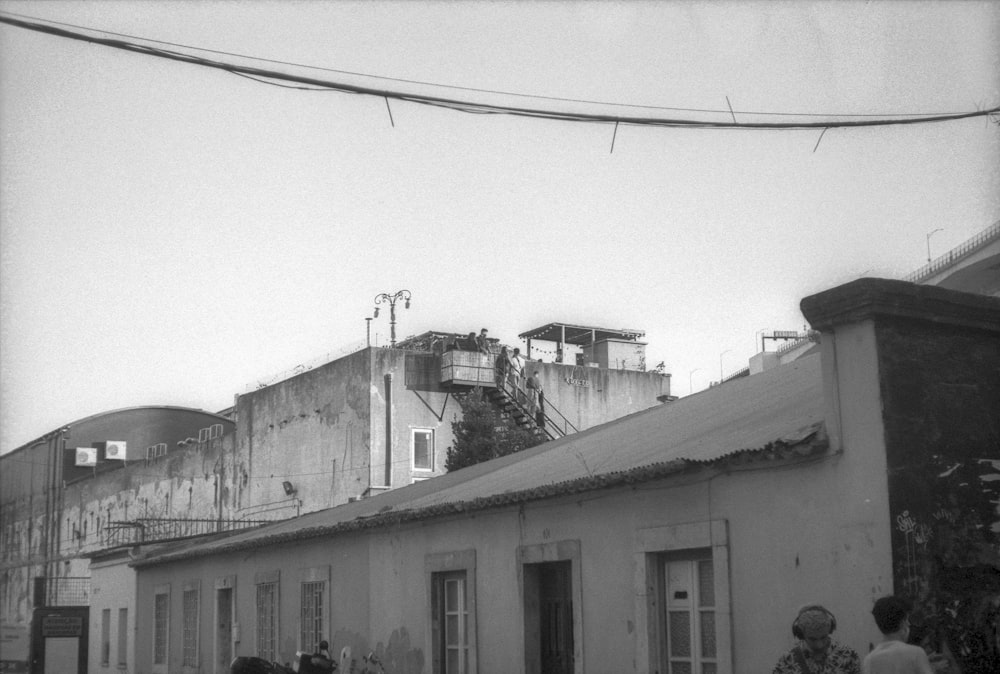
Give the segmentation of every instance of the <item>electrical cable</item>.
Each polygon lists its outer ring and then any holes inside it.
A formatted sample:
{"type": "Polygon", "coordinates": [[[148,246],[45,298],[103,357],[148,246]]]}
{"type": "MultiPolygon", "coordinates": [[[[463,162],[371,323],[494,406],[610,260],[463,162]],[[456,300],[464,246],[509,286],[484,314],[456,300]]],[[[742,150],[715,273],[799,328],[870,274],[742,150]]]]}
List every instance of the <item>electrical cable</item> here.
{"type": "MultiPolygon", "coordinates": [[[[375,75],[353,71],[304,64],[188,45],[71,24],[14,13],[7,13],[13,16],[63,26],[137,40],[187,49],[264,62],[381,80],[489,94],[596,105],[689,112],[726,113],[721,109],[697,108],[622,103],[532,94],[437,83],[412,79],[375,75]]],[[[830,117],[894,117],[935,116],[961,114],[953,112],[915,113],[815,113],[773,112],[741,110],[740,114],[763,116],[830,117]]],[[[731,106],[728,112],[733,112],[731,106]]]]}
{"type": "MultiPolygon", "coordinates": [[[[815,129],[922,124],[957,120],[1000,113],[1000,106],[970,112],[906,116],[900,119],[888,119],[893,115],[882,115],[875,119],[831,120],[820,122],[735,122],[735,111],[729,110],[734,122],[567,112],[538,108],[470,102],[446,97],[407,93],[301,76],[204,58],[190,54],[114,39],[97,37],[0,14],[0,22],[30,30],[134,52],[222,70],[252,79],[260,78],[306,84],[315,89],[376,96],[477,114],[504,114],[554,120],[599,123],[619,123],[640,126],[770,130],[815,129]]],[[[741,115],[776,115],[814,117],[815,113],[797,115],[793,113],[757,113],[739,111],[741,115]]],[[[477,92],[524,96],[530,95],[472,89],[477,92]]],[[[597,102],[530,96],[534,98],[591,103],[597,102]]],[[[682,108],[660,108],[673,110],[696,111],[682,108]]],[[[717,114],[724,111],[700,110],[717,114]]],[[[271,83],[285,88],[289,85],[271,83]]],[[[233,56],[229,52],[215,52],[233,56]]],[[[622,106],[626,104],[600,104],[622,106]]],[[[636,108],[649,107],[628,105],[636,108]]]]}

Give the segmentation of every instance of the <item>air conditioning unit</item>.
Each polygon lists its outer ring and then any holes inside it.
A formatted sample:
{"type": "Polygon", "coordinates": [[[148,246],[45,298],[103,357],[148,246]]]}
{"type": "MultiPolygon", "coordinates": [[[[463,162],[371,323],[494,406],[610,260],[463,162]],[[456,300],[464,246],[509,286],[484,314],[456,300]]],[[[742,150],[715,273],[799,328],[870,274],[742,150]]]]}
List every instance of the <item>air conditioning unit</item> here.
{"type": "Polygon", "coordinates": [[[79,467],[92,467],[97,465],[97,448],[93,447],[82,447],[75,450],[75,465],[79,467]]]}
{"type": "Polygon", "coordinates": [[[126,460],[126,441],[107,441],[106,443],[105,458],[111,460],[126,460]]]}

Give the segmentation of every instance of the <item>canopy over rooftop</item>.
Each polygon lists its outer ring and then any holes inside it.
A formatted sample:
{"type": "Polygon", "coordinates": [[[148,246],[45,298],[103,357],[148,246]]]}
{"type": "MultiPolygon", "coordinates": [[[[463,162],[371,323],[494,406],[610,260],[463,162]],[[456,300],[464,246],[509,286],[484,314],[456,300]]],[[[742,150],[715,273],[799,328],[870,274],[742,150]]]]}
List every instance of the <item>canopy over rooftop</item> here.
{"type": "Polygon", "coordinates": [[[584,346],[608,339],[617,339],[631,341],[636,341],[645,335],[644,331],[624,329],[614,329],[558,323],[550,323],[519,334],[520,338],[530,340],[542,340],[579,346],[584,346]]]}

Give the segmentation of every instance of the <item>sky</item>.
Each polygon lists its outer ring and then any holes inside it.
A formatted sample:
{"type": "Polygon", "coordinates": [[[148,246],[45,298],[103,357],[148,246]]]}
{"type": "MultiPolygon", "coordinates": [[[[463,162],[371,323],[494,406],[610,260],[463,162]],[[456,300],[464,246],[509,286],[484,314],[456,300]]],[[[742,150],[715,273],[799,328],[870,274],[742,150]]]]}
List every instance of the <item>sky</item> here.
{"type": "MultiPolygon", "coordinates": [[[[508,345],[524,347],[517,334],[553,321],[645,331],[649,367],[664,361],[675,395],[686,395],[748,364],[763,330],[802,330],[801,298],[863,276],[900,278],[972,237],[1000,218],[1000,126],[986,116],[934,124],[801,130],[670,128],[467,113],[370,96],[280,87],[213,69],[0,25],[0,452],[7,452],[76,419],[126,406],[175,405],[218,411],[280,372],[362,348],[375,295],[410,290],[411,308],[397,308],[397,337],[433,330],[467,332],[484,327],[508,345]]],[[[1,11],[204,50],[213,58],[378,89],[554,110],[718,120],[824,121],[831,115],[890,115],[970,112],[1000,106],[1000,2],[307,2],[0,1],[1,11]]],[[[371,322],[373,344],[389,341],[388,311],[371,322]]]]}

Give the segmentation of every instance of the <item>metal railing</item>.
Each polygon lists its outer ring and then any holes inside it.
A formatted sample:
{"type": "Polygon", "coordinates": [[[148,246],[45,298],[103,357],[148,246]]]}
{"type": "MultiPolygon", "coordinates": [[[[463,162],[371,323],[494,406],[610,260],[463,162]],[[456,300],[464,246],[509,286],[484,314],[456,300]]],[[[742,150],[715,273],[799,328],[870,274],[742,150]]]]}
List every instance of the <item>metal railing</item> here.
{"type": "Polygon", "coordinates": [[[200,519],[142,518],[130,521],[113,521],[102,531],[102,543],[108,547],[114,547],[177,539],[213,533],[219,533],[251,528],[275,520],[234,520],[200,519]]]}
{"type": "Polygon", "coordinates": [[[33,606],[38,607],[67,606],[88,606],[90,594],[90,577],[52,577],[40,576],[34,578],[33,599],[33,606]]]}
{"type": "Polygon", "coordinates": [[[260,378],[246,385],[244,392],[247,393],[267,387],[344,357],[366,348],[366,343],[363,341],[348,344],[334,351],[310,359],[296,366],[268,376],[260,378]]]}
{"type": "Polygon", "coordinates": [[[549,439],[555,439],[579,431],[542,393],[542,402],[540,406],[545,423],[544,425],[539,425],[534,414],[533,404],[538,406],[538,402],[532,403],[532,397],[529,390],[512,381],[512,378],[508,372],[504,377],[497,376],[496,380],[497,388],[531,420],[532,424],[541,429],[549,439]]]}
{"type": "Polygon", "coordinates": [[[1000,219],[981,232],[961,245],[904,277],[902,280],[914,283],[918,283],[931,277],[943,269],[966,257],[996,239],[1000,239],[1000,219]]]}

